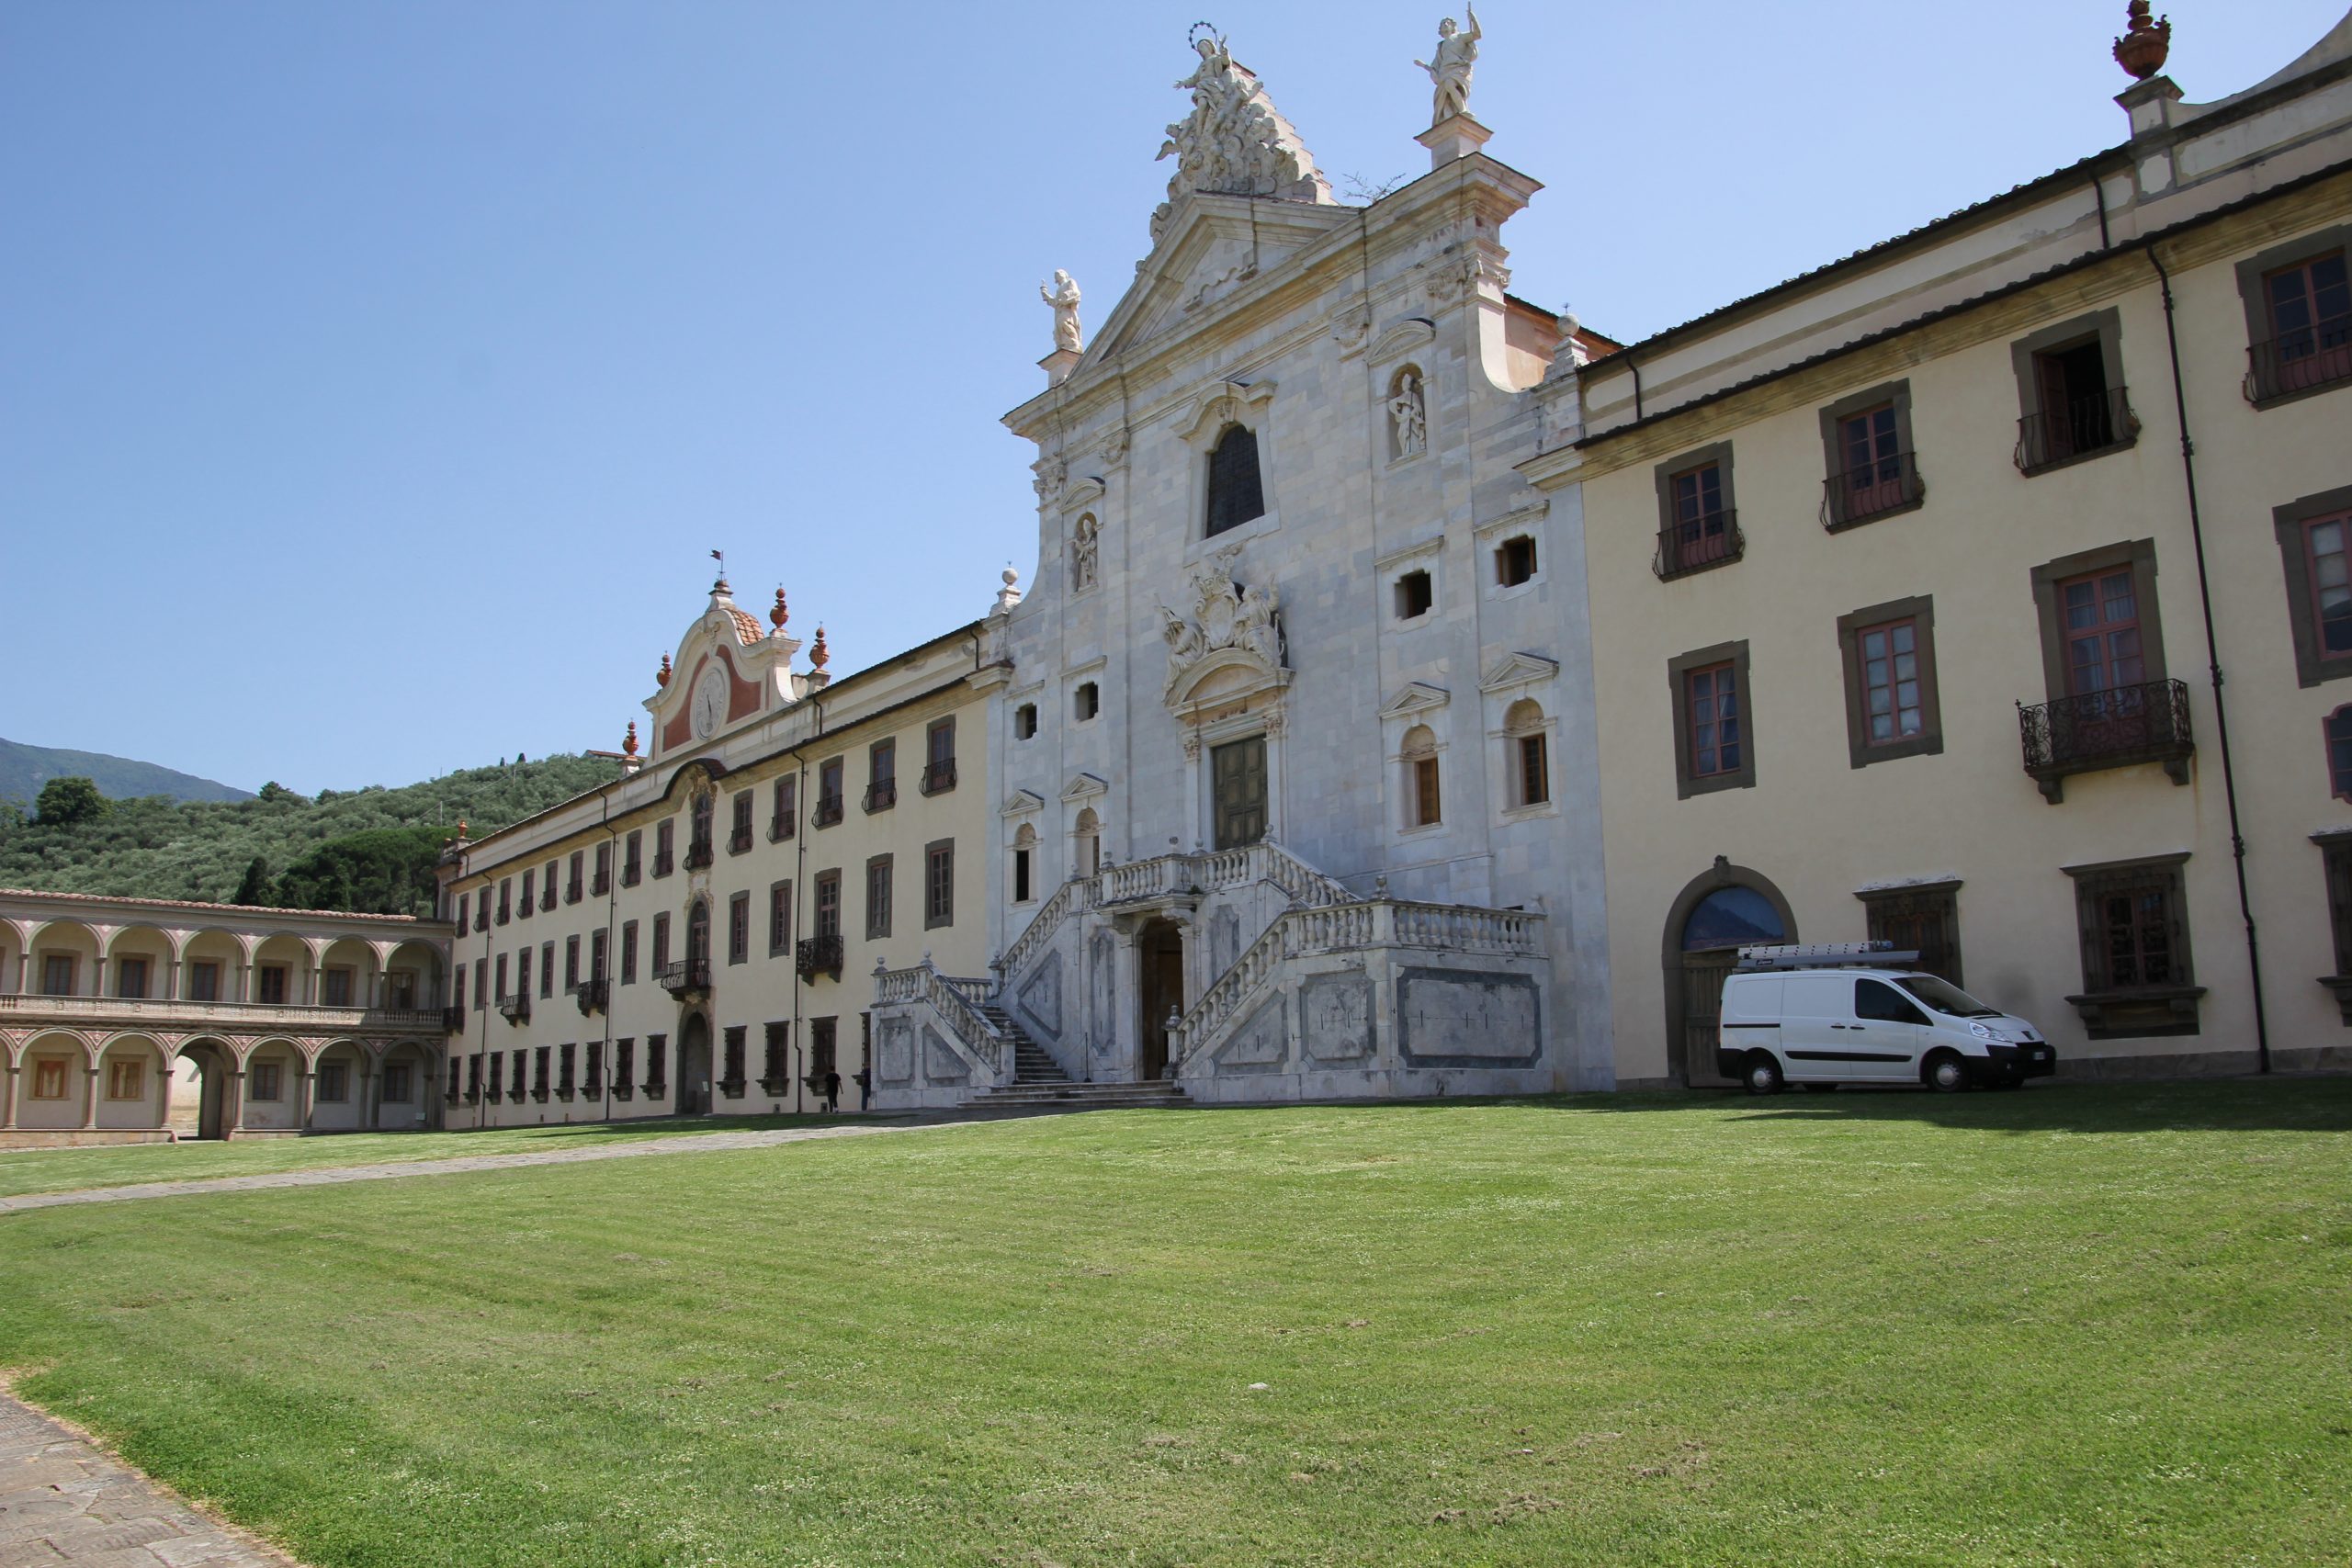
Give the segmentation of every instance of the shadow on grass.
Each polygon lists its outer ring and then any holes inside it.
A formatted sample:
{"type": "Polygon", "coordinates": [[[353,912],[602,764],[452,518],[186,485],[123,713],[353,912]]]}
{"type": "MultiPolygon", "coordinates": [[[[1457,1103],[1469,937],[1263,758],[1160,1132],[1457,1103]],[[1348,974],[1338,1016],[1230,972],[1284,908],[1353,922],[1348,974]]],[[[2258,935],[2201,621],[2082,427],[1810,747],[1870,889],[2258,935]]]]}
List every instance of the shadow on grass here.
{"type": "MultiPolygon", "coordinates": [[[[1514,1108],[1588,1114],[1715,1113],[1731,1122],[1792,1122],[1827,1124],[1910,1122],[1990,1133],[2137,1134],[2156,1131],[2239,1131],[2352,1132],[2352,1077],[2279,1077],[2104,1083],[2037,1083],[2017,1091],[1973,1090],[1946,1095],[1910,1086],[1840,1087],[1834,1092],[1792,1089],[1776,1096],[1751,1096],[1736,1089],[1379,1101],[1336,1101],[1337,1107],[1396,1118],[1443,1115],[1469,1109],[1514,1108]]],[[[1140,1111],[1148,1115],[1267,1115],[1296,1111],[1295,1105],[1140,1111]]]]}

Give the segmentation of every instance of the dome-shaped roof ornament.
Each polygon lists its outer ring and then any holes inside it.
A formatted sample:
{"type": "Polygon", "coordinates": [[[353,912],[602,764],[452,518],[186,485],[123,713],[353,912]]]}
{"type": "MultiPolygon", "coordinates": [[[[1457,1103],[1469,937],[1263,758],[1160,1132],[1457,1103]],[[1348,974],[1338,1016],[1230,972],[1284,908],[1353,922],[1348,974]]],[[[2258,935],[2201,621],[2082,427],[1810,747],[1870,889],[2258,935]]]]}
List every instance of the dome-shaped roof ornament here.
{"type": "Polygon", "coordinates": [[[660,666],[656,673],[657,688],[665,689],[670,682],[673,672],[669,653],[665,650],[662,656],[660,666]]]}
{"type": "Polygon", "coordinates": [[[822,671],[830,661],[830,654],[824,627],[820,625],[817,630],[814,641],[809,653],[809,662],[813,670],[822,671]]]}
{"type": "Polygon", "coordinates": [[[769,617],[775,635],[782,636],[788,618],[785,588],[780,583],[775,590],[775,602],[769,613],[769,617]]]}
{"type": "Polygon", "coordinates": [[[2161,71],[2167,58],[2171,33],[2168,15],[2152,23],[2150,0],[2129,0],[2127,6],[2127,31],[2113,41],[2113,58],[2133,78],[2143,81],[2161,71]]]}

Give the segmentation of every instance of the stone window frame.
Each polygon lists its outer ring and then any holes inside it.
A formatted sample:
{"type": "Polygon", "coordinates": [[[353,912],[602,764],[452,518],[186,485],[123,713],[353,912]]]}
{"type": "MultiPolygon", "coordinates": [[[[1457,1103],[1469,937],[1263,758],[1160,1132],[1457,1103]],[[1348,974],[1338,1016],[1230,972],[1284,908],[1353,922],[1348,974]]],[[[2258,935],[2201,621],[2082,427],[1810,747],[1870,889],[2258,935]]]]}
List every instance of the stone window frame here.
{"type": "Polygon", "coordinates": [[[2200,1032],[2198,1002],[2207,989],[2194,981],[2191,923],[2184,868],[2190,853],[2178,852],[2167,854],[2061,867],[2073,884],[2084,991],[2066,998],[2080,1014],[2090,1039],[2106,1040],[2193,1035],[2200,1032]],[[2109,977],[2097,908],[2098,897],[2131,880],[2162,886],[2177,977],[2164,985],[2114,986],[2109,977]]]}
{"type": "Polygon", "coordinates": [[[1507,691],[1492,737],[1501,747],[1500,785],[1502,792],[1501,818],[1508,821],[1558,814],[1557,745],[1558,716],[1530,688],[1521,685],[1514,694],[1507,691]],[[1543,800],[1524,800],[1524,741],[1538,739],[1543,745],[1546,794],[1543,800]],[[1539,716],[1533,725],[1513,724],[1510,715],[1522,703],[1532,704],[1539,716]]]}
{"type": "Polygon", "coordinates": [[[727,963],[731,966],[748,963],[750,956],[750,892],[746,889],[732,891],[729,896],[728,953],[727,963]]]}
{"type": "Polygon", "coordinates": [[[924,927],[926,931],[952,927],[955,919],[955,840],[950,838],[930,841],[924,847],[924,927]],[[939,874],[939,869],[944,861],[945,868],[944,892],[939,874]]]}
{"type": "Polygon", "coordinates": [[[865,874],[864,889],[865,903],[865,941],[888,941],[891,934],[895,888],[894,854],[884,853],[868,857],[865,864],[865,874]],[[877,885],[881,897],[876,897],[877,885]]]}
{"type": "Polygon", "coordinates": [[[2343,1024],[2352,1028],[2352,829],[2341,828],[2312,834],[2311,840],[2320,850],[2334,958],[2333,973],[2316,978],[2335,997],[2343,1024]]]}
{"type": "Polygon", "coordinates": [[[1091,678],[1080,682],[1071,687],[1071,723],[1074,727],[1091,724],[1101,717],[1102,703],[1099,682],[1091,678]],[[1088,707],[1090,711],[1080,713],[1080,706],[1088,707]]]}
{"type": "Polygon", "coordinates": [[[1024,742],[1035,739],[1039,725],[1039,708],[1035,700],[1015,704],[1012,713],[1012,739],[1017,742],[1024,742]]]}
{"type": "Polygon", "coordinates": [[[540,976],[539,997],[544,999],[553,997],[554,973],[554,942],[552,938],[541,942],[540,953],[540,976]]]}
{"type": "Polygon", "coordinates": [[[1745,638],[1696,649],[1668,660],[1673,727],[1672,742],[1678,799],[1724,790],[1756,787],[1757,776],[1755,713],[1751,694],[1750,645],[1745,638]],[[1704,777],[1694,776],[1690,749],[1690,721],[1688,678],[1690,672],[1726,663],[1733,667],[1735,696],[1743,728],[1741,765],[1728,772],[1704,777]]]}
{"type": "Polygon", "coordinates": [[[1475,529],[1476,571],[1482,599],[1498,601],[1536,593],[1545,586],[1555,550],[1546,527],[1550,506],[1547,501],[1515,510],[1480,525],[1475,529]],[[1527,578],[1513,584],[1501,581],[1501,554],[1509,543],[1522,536],[1531,542],[1535,557],[1533,572],[1527,578]]]}
{"type": "MultiPolygon", "coordinates": [[[[2309,525],[2338,513],[2352,513],[2352,485],[2312,494],[2273,508],[2274,531],[2280,554],[2287,597],[2287,616],[2299,686],[2311,687],[2352,674],[2352,652],[2326,655],[2320,647],[2315,602],[2310,579],[2306,536],[2309,525]]],[[[2347,517],[2347,531],[2352,531],[2352,517],[2347,517]]]]}
{"type": "Polygon", "coordinates": [[[1442,536],[1399,548],[1374,561],[1381,596],[1376,608],[1381,625],[1391,631],[1419,630],[1435,622],[1442,601],[1442,564],[1444,552],[1442,536]],[[1404,579],[1417,572],[1426,573],[1430,580],[1430,607],[1419,614],[1408,616],[1397,614],[1398,597],[1404,579]]]}
{"type": "Polygon", "coordinates": [[[1956,987],[1964,989],[1962,948],[1956,896],[1963,882],[1955,876],[1932,880],[1860,889],[1854,895],[1864,907],[1866,940],[1890,940],[1881,936],[1880,918],[1887,913],[1907,914],[1911,911],[1898,908],[1928,900],[1939,902],[1945,920],[1944,968],[1937,969],[1928,961],[1930,954],[1921,952],[1921,968],[1939,975],[1956,987]]]}
{"type": "Polygon", "coordinates": [[[1907,377],[1864,389],[1823,407],[1818,413],[1825,457],[1825,528],[1831,533],[1842,533],[1923,508],[1926,488],[1918,479],[1910,385],[1907,377]],[[1826,502],[1827,486],[1848,472],[1840,428],[1844,420],[1883,404],[1892,404],[1896,426],[1898,454],[1912,460],[1912,498],[1900,503],[1857,518],[1831,520],[1826,502]]]}
{"type": "Polygon", "coordinates": [[[2030,569],[2030,582],[2042,652],[2044,702],[2060,702],[2070,696],[2063,609],[2058,593],[2060,583],[2128,565],[2132,569],[2140,626],[2144,684],[2170,679],[2165,658],[2159,599],[2156,591],[2157,561],[2153,537],[2109,545],[2056,558],[2030,569]]]}
{"type": "Polygon", "coordinates": [[[1939,683],[1936,662],[1932,596],[1920,594],[1863,608],[1837,618],[1837,636],[1843,675],[1844,703],[1850,766],[1854,770],[1906,757],[1940,754],[1944,749],[1939,704],[1939,683]],[[1909,739],[1872,745],[1869,738],[1859,637],[1863,631],[1903,619],[1911,619],[1917,627],[1916,654],[1919,667],[1921,733],[1909,739]]]}
{"type": "Polygon", "coordinates": [[[2336,739],[2334,730],[2338,720],[2346,720],[2346,739],[2352,739],[2352,703],[2338,705],[2322,717],[2323,759],[2327,772],[2331,798],[2352,803],[2352,783],[2338,784],[2334,749],[2336,739]]]}
{"type": "Polygon", "coordinates": [[[1738,534],[1735,442],[1728,438],[1679,453],[1654,465],[1653,475],[1657,508],[1656,560],[1663,568],[1667,533],[1678,525],[1672,484],[1673,479],[1712,464],[1719,469],[1723,516],[1734,537],[1719,558],[1657,573],[1663,581],[1677,581],[1737,563],[1745,555],[1745,536],[1738,534]]]}
{"type": "MultiPolygon", "coordinates": [[[[2042,414],[2040,380],[2035,363],[2038,355],[2095,338],[2099,345],[2108,392],[2124,391],[2130,407],[2121,344],[2120,308],[2111,306],[2057,321],[2010,343],[2012,367],[2018,389],[2020,421],[2035,419],[2042,414]]],[[[2143,423],[2132,412],[2118,428],[2115,443],[2017,471],[2023,477],[2034,478],[2135,447],[2143,423]]]]}
{"type": "Polygon", "coordinates": [[[1430,711],[1418,711],[1408,716],[1393,761],[1397,772],[1399,803],[1402,808],[1396,830],[1400,838],[1442,832],[1447,824],[1444,809],[1446,794],[1444,755],[1448,745],[1430,711]],[[1428,769],[1427,778],[1434,784],[1435,814],[1424,818],[1423,767],[1428,769]],[[1426,749],[1416,750],[1412,741],[1418,733],[1430,737],[1426,749]]]}
{"type": "Polygon", "coordinates": [[[842,897],[841,887],[842,869],[834,867],[817,872],[813,886],[813,937],[841,936],[841,918],[842,897]],[[827,894],[831,893],[831,930],[827,930],[827,894]]]}
{"type": "Polygon", "coordinates": [[[624,986],[635,984],[637,977],[638,941],[639,923],[635,918],[621,922],[620,957],[617,982],[624,986]]]}
{"type": "MultiPolygon", "coordinates": [[[[2249,355],[2255,346],[2275,341],[2266,285],[2269,274],[2299,264],[2317,260],[2330,253],[2341,253],[2352,264],[2352,224],[2342,224],[2310,232],[2246,257],[2234,264],[2234,277],[2245,315],[2249,355]]],[[[2248,401],[2256,411],[2264,411],[2352,385],[2352,381],[2338,378],[2248,401]]],[[[2247,389],[2251,390],[2253,371],[2249,365],[2247,389]]]]}
{"type": "Polygon", "coordinates": [[[1280,529],[1281,522],[1277,489],[1278,446],[1270,411],[1276,385],[1269,378],[1250,383],[1219,382],[1204,391],[1186,423],[1176,432],[1190,452],[1186,563],[1231,545],[1280,529]],[[1212,535],[1206,532],[1210,461],[1226,430],[1237,425],[1249,429],[1256,443],[1261,508],[1259,515],[1212,535]]]}

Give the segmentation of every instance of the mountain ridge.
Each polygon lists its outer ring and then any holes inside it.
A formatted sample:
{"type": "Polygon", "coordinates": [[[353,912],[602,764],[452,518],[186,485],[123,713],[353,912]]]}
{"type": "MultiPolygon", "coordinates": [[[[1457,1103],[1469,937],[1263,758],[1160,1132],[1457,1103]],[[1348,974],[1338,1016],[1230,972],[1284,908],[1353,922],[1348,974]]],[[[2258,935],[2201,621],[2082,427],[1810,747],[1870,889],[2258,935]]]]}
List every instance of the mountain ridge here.
{"type": "Polygon", "coordinates": [[[144,761],[70,749],[47,748],[0,738],[0,800],[14,800],[30,808],[44,784],[54,777],[89,777],[109,799],[128,799],[164,795],[178,801],[236,801],[255,798],[252,792],[144,761]]]}

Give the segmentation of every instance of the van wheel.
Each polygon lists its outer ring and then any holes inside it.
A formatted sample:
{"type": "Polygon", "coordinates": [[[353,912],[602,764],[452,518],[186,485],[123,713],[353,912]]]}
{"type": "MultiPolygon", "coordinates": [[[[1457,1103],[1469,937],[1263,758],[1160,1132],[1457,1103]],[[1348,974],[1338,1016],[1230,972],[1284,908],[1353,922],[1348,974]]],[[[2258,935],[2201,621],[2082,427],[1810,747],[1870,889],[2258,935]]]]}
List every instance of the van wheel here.
{"type": "Polygon", "coordinates": [[[1768,1052],[1759,1051],[1750,1054],[1746,1065],[1743,1077],[1747,1092],[1756,1095],[1770,1095],[1779,1092],[1783,1088],[1783,1077],[1777,1060],[1768,1052]]]}
{"type": "Polygon", "coordinates": [[[1966,1087],[1968,1079],[1965,1065],[1957,1055],[1949,1051],[1938,1051],[1928,1059],[1923,1071],[1923,1079],[1929,1088],[1939,1093],[1949,1093],[1960,1091],[1966,1087]]]}

